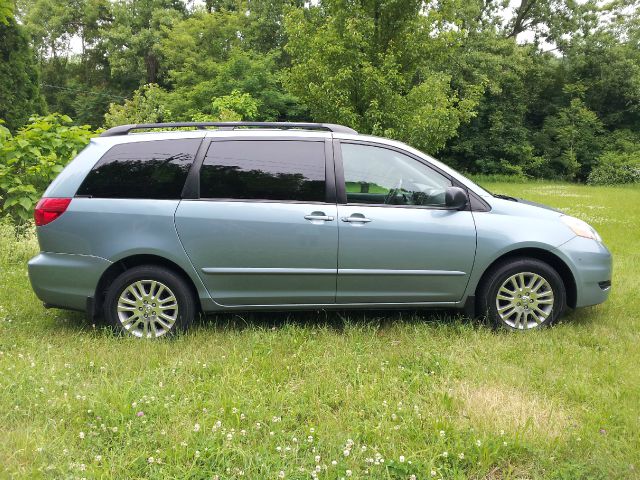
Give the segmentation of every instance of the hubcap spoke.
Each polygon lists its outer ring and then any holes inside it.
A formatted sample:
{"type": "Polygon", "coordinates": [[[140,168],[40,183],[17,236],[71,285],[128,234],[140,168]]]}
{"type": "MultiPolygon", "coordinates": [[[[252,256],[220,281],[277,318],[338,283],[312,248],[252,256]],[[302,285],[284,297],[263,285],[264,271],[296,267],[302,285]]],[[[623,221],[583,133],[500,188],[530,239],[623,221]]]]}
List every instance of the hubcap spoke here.
{"type": "Polygon", "coordinates": [[[554,303],[554,293],[550,283],[539,274],[531,272],[519,272],[506,279],[499,288],[495,299],[498,316],[503,323],[511,328],[523,330],[539,327],[551,314],[554,303]]]}
{"type": "Polygon", "coordinates": [[[118,300],[117,309],[118,318],[123,328],[131,334],[137,337],[146,338],[160,337],[168,333],[173,327],[178,317],[179,306],[175,295],[168,286],[156,280],[138,280],[124,288],[118,300]]]}

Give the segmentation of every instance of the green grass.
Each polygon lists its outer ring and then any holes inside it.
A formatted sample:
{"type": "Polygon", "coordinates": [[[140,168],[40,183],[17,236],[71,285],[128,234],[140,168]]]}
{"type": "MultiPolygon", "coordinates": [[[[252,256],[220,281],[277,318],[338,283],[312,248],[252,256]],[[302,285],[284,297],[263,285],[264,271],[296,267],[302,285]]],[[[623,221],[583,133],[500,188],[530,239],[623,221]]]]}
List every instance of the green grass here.
{"type": "Polygon", "coordinates": [[[43,478],[266,478],[308,478],[319,467],[319,478],[380,478],[583,478],[640,478],[640,269],[640,188],[605,188],[543,183],[486,185],[492,190],[550,204],[593,223],[615,255],[612,298],[603,305],[573,312],[554,328],[525,334],[497,332],[446,313],[331,313],[235,315],[213,317],[199,322],[189,334],[175,340],[148,342],[115,337],[104,328],[87,324],[81,314],[43,309],[29,287],[25,262],[38,249],[33,237],[16,242],[5,228],[0,237],[0,477],[43,478]]]}

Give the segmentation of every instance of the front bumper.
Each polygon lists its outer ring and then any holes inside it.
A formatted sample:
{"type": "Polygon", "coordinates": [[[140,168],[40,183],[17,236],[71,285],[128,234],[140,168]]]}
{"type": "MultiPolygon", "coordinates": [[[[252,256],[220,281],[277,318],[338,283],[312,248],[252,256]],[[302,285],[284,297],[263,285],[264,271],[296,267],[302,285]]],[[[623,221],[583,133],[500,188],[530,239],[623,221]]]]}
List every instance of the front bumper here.
{"type": "Polygon", "coordinates": [[[29,276],[34,293],[48,306],[84,311],[87,307],[87,299],[94,296],[95,290],[99,280],[104,271],[110,266],[111,262],[103,258],[96,256],[42,252],[28,262],[29,276]]]}
{"type": "Polygon", "coordinates": [[[580,237],[576,237],[557,248],[558,252],[565,260],[572,270],[576,285],[576,307],[584,307],[601,303],[607,299],[611,290],[612,268],[612,256],[608,249],[600,242],[580,237]]]}

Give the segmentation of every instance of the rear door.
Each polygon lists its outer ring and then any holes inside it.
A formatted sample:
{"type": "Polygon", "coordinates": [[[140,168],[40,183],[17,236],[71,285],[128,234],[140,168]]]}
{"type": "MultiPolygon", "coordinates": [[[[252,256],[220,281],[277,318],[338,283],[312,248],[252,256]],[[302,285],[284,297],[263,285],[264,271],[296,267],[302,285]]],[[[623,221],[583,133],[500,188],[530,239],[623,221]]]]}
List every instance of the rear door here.
{"type": "Polygon", "coordinates": [[[337,178],[340,203],[338,207],[339,225],[339,243],[337,303],[399,303],[454,302],[461,299],[469,279],[474,260],[476,247],[476,230],[471,210],[451,210],[445,207],[445,189],[453,184],[451,179],[416,157],[392,147],[361,142],[336,142],[336,148],[341,154],[341,161],[337,159],[337,178]]]}
{"type": "Polygon", "coordinates": [[[323,138],[274,139],[215,139],[210,143],[200,169],[199,199],[181,201],[175,216],[178,233],[186,251],[215,301],[220,304],[232,306],[253,305],[328,304],[335,302],[338,236],[333,159],[330,141],[323,138]]]}

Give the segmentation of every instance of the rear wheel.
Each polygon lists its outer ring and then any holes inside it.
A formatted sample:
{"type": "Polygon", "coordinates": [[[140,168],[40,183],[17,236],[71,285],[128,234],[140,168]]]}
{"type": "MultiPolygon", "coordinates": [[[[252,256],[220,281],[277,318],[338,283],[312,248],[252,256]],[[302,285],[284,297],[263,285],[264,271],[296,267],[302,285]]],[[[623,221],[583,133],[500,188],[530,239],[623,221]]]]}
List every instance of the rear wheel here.
{"type": "Polygon", "coordinates": [[[195,299],[189,285],[178,275],[166,268],[153,265],[135,267],[124,272],[115,279],[107,291],[104,304],[104,317],[119,332],[140,338],[153,338],[172,335],[187,328],[195,316],[195,299]]]}
{"type": "Polygon", "coordinates": [[[491,322],[496,326],[514,330],[527,330],[550,325],[560,317],[566,308],[566,290],[559,274],[548,264],[539,260],[528,258],[508,259],[494,267],[487,275],[481,287],[479,298],[480,312],[486,315],[491,322]]]}

